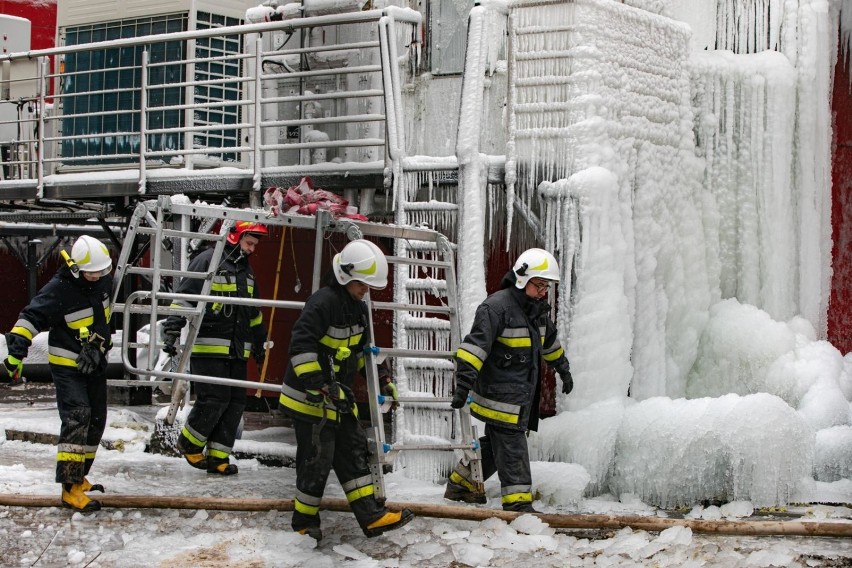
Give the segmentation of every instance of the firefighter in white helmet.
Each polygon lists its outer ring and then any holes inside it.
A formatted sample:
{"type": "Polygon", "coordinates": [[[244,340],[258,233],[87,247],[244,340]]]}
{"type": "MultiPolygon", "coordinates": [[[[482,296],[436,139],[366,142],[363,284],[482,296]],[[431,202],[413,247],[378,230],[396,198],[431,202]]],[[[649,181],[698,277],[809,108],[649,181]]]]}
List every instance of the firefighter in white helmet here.
{"type": "Polygon", "coordinates": [[[22,381],[23,362],[37,333],[48,330],[48,361],[56,392],[57,405],[61,421],[59,437],[55,480],[62,484],[61,499],[63,506],[82,512],[97,511],[101,504],[85,495],[90,491],[104,491],[101,485],[93,485],[85,478],[92,466],[106,424],[107,408],[107,391],[106,378],[107,354],[111,346],[110,297],[112,289],[112,261],[107,247],[100,240],[84,234],[74,242],[70,255],[64,249],[61,253],[65,262],[53,277],[22,311],[12,329],[6,336],[8,355],[4,361],[6,373],[0,373],[0,381],[15,383],[22,381]]]}
{"type": "Polygon", "coordinates": [[[390,511],[375,498],[368,462],[366,435],[359,423],[352,387],[356,373],[364,367],[364,347],[369,344],[368,309],[363,299],[370,288],[381,289],[387,286],[388,262],[379,247],[367,240],[359,239],[349,243],[333,259],[328,284],[310,296],[293,328],[287,367],[280,402],[282,410],[292,418],[297,441],[295,508],[291,524],[294,530],[318,540],[322,539],[319,508],[329,473],[333,468],[359,524],[366,536],[373,537],[408,523],[415,515],[408,510],[390,511]]]}
{"type": "MultiPolygon", "coordinates": [[[[545,299],[549,288],[560,280],[558,263],[552,254],[542,249],[534,248],[523,252],[501,283],[502,289],[486,298],[477,309],[471,330],[460,345],[456,354],[456,386],[451,406],[459,410],[469,402],[471,415],[485,422],[485,434],[480,440],[484,481],[496,471],[499,475],[503,510],[537,512],[532,505],[532,483],[526,434],[537,429],[540,392],[540,367],[542,359],[559,373],[562,380],[562,393],[569,394],[573,387],[569,365],[559,341],[554,323],[549,316],[550,306],[545,299]]],[[[462,460],[451,474],[444,497],[451,500],[475,503],[487,503],[483,488],[474,482],[469,464],[462,460]]]]}

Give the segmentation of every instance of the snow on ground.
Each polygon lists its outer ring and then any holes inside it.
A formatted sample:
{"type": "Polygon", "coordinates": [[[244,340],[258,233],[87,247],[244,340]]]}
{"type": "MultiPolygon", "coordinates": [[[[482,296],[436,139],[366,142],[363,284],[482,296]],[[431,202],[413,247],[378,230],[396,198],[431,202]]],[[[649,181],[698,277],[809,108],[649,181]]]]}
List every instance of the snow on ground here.
{"type": "MultiPolygon", "coordinates": [[[[238,512],[107,508],[88,516],[58,508],[0,507],[0,512],[0,566],[217,566],[260,567],[313,566],[391,567],[500,566],[852,566],[852,539],[782,537],[726,537],[701,535],[681,526],[655,533],[638,530],[555,531],[533,516],[523,516],[510,523],[495,518],[480,522],[419,517],[402,529],[371,540],[364,537],[350,513],[323,512],[324,540],[317,546],[311,538],[290,531],[290,512],[238,512]]],[[[295,469],[262,466],[256,459],[239,460],[240,474],[227,478],[213,477],[189,467],[182,459],[143,452],[158,407],[111,407],[105,440],[121,450],[100,449],[90,480],[105,485],[109,494],[291,499],[295,489],[295,469]]],[[[54,403],[27,401],[20,395],[15,402],[0,403],[0,495],[58,495],[59,487],[54,481],[55,446],[6,439],[6,429],[55,434],[60,426],[54,403]]],[[[585,500],[581,493],[590,476],[580,465],[533,462],[533,473],[541,498],[535,505],[544,512],[655,515],[666,514],[625,493],[619,500],[609,494],[585,500]]],[[[442,504],[443,486],[393,473],[385,477],[390,501],[442,504]]],[[[292,453],[292,432],[284,427],[245,431],[234,450],[292,453]]],[[[736,518],[750,515],[753,508],[747,501],[722,506],[694,507],[686,516],[693,518],[736,518]]],[[[804,518],[852,523],[852,510],[842,506],[819,506],[790,508],[804,518]]],[[[485,485],[489,500],[486,508],[499,508],[499,484],[494,478],[485,485]]],[[[343,493],[333,474],[325,496],[339,498],[343,493]]]]}

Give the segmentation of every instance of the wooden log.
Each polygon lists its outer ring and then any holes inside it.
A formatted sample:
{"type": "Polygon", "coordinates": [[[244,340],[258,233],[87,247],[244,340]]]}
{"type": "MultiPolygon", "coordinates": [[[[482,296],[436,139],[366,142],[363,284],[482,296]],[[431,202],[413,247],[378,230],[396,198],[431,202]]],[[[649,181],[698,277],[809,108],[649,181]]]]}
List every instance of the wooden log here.
{"type": "MultiPolygon", "coordinates": [[[[637,530],[657,532],[676,526],[685,526],[697,533],[740,536],[773,536],[852,537],[852,522],[723,520],[682,519],[631,515],[561,514],[537,514],[541,520],[556,529],[619,529],[627,527],[637,530]]],[[[292,511],[295,503],[290,499],[244,499],[209,497],[154,496],[94,494],[93,497],[105,507],[120,508],[199,509],[231,511],[292,511]]],[[[418,516],[476,521],[497,518],[510,522],[524,513],[489,508],[421,503],[389,502],[385,505],[392,510],[408,508],[418,516]]],[[[32,495],[0,495],[0,506],[39,507],[61,507],[60,496],[32,495]]],[[[326,498],[321,501],[321,509],[341,512],[350,511],[348,502],[344,499],[326,498]]]]}

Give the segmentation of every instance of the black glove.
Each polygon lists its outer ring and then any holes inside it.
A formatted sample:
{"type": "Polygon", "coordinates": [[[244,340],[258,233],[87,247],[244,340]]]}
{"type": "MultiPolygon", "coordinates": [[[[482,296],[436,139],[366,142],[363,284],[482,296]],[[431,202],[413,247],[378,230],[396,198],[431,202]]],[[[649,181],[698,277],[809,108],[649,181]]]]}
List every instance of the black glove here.
{"type": "Polygon", "coordinates": [[[469,389],[457,386],[454,393],[453,398],[451,402],[451,407],[454,409],[459,409],[465,406],[468,397],[469,389]]]}
{"type": "Polygon", "coordinates": [[[10,355],[5,358],[3,362],[6,372],[5,374],[0,373],[0,383],[4,384],[15,385],[23,381],[22,371],[23,365],[22,360],[10,355]]]}
{"type": "Polygon", "coordinates": [[[324,375],[320,372],[314,372],[307,375],[301,379],[303,385],[305,389],[317,390],[322,388],[326,385],[326,381],[324,375]]]}
{"type": "Polygon", "coordinates": [[[323,391],[314,389],[306,390],[306,401],[310,403],[317,404],[323,402],[325,397],[327,393],[323,391]]]}
{"type": "Polygon", "coordinates": [[[96,346],[91,343],[84,343],[81,351],[76,360],[76,365],[79,372],[85,375],[90,375],[97,371],[102,359],[101,351],[96,346]]]}
{"type": "Polygon", "coordinates": [[[563,370],[559,371],[560,377],[562,381],[562,393],[568,395],[573,389],[573,381],[572,376],[570,372],[570,368],[566,365],[563,370]]]}
{"type": "Polygon", "coordinates": [[[180,330],[170,329],[164,329],[162,333],[164,344],[163,351],[173,358],[177,355],[177,351],[176,344],[181,334],[180,330]]]}
{"type": "Polygon", "coordinates": [[[258,367],[262,367],[264,363],[266,356],[266,350],[262,347],[258,348],[252,347],[252,355],[258,367]]]}

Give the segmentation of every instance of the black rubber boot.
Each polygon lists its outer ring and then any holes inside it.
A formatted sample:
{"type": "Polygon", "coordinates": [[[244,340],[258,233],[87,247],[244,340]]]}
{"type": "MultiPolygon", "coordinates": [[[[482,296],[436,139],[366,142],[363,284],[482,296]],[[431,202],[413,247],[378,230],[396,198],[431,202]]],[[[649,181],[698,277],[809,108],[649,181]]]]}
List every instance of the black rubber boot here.
{"type": "Polygon", "coordinates": [[[323,536],[320,527],[308,527],[295,531],[300,534],[309,536],[318,542],[320,542],[323,536]]]}
{"type": "Polygon", "coordinates": [[[105,492],[104,486],[100,484],[91,484],[87,478],[84,478],[82,484],[81,482],[81,487],[83,492],[95,491],[103,493],[105,492]]]}
{"type": "Polygon", "coordinates": [[[203,447],[201,448],[192,443],[189,439],[182,435],[178,439],[176,446],[179,452],[192,467],[203,470],[208,470],[208,461],[203,452],[203,447]]]}
{"type": "Polygon", "coordinates": [[[207,471],[209,474],[228,475],[233,475],[238,473],[238,467],[234,464],[230,464],[227,459],[207,458],[207,471]]]}
{"type": "Polygon", "coordinates": [[[487,498],[484,493],[470,491],[462,486],[452,482],[448,482],[447,487],[444,494],[444,498],[449,500],[475,504],[487,504],[487,498]]]}
{"type": "Polygon", "coordinates": [[[503,509],[507,511],[513,511],[525,513],[537,514],[541,514],[541,512],[534,508],[531,503],[515,503],[510,505],[503,505],[503,509]]]}

